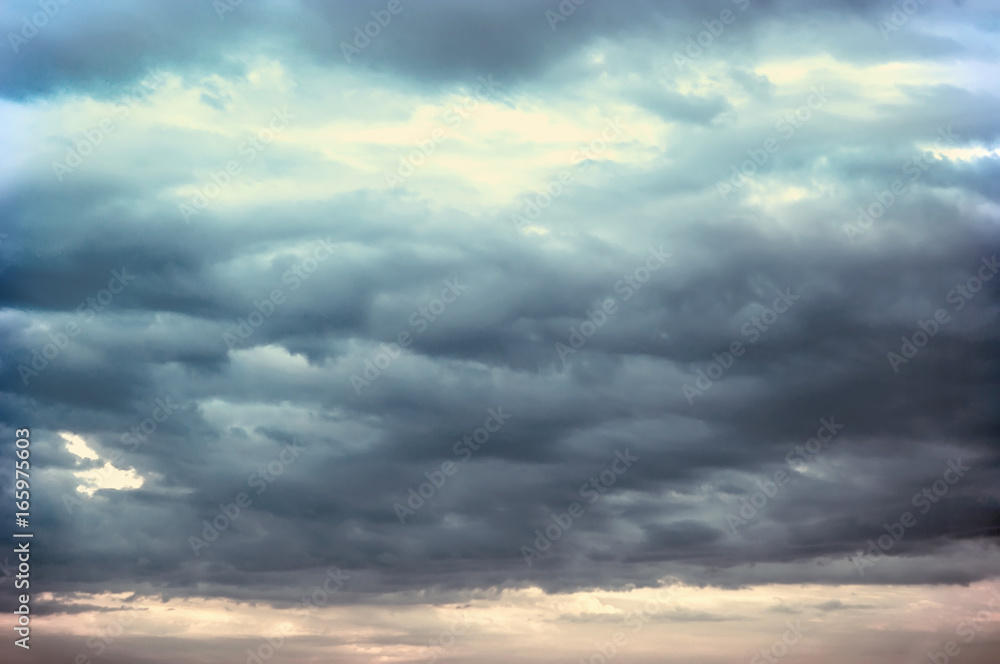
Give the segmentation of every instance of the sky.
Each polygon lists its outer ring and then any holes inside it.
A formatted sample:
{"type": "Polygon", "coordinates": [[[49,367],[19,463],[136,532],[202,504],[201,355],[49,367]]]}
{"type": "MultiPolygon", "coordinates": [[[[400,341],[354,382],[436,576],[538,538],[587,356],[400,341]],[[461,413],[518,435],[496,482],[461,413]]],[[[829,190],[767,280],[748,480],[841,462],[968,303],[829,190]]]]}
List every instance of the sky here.
{"type": "Polygon", "coordinates": [[[0,424],[2,661],[14,664],[549,663],[989,664],[1000,649],[1000,324],[1000,6],[989,0],[711,0],[357,0],[9,0],[0,7],[0,424]],[[17,439],[30,429],[30,526],[15,522],[17,439]],[[20,533],[30,533],[30,587],[18,581],[20,533]],[[15,630],[28,594],[30,641],[15,630]]]}

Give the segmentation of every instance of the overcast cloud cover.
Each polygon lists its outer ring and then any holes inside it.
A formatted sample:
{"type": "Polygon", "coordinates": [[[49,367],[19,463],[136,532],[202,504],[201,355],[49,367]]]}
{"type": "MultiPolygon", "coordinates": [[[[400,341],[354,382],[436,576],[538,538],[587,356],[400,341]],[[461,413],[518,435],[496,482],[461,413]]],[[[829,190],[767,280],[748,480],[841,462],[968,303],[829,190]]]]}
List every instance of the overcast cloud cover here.
{"type": "Polygon", "coordinates": [[[994,1],[586,0],[434,1],[10,0],[0,8],[0,303],[3,529],[14,534],[15,429],[31,427],[32,650],[14,647],[13,544],[1,553],[4,662],[571,662],[765,662],[863,662],[993,662],[999,647],[1000,300],[1000,7],[994,1]]]}

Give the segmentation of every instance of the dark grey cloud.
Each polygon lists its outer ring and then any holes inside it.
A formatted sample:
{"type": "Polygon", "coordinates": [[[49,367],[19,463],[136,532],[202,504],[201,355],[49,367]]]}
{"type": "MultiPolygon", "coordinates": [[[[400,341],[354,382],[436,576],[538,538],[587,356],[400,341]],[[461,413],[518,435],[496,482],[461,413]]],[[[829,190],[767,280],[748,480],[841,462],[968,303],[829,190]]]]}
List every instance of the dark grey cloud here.
{"type": "MultiPolygon", "coordinates": [[[[528,80],[582,45],[597,40],[631,40],[640,45],[671,40],[679,51],[723,11],[733,11],[734,19],[709,46],[713,49],[756,59],[762,53],[829,52],[841,59],[871,61],[897,56],[907,59],[950,57],[971,47],[952,39],[906,28],[884,40],[877,23],[893,9],[862,2],[716,1],[711,3],[652,0],[610,5],[588,1],[560,22],[551,22],[545,12],[559,13],[559,2],[538,3],[525,0],[497,3],[450,0],[422,3],[401,0],[401,9],[349,63],[340,44],[353,44],[359,28],[374,20],[372,12],[386,12],[387,3],[381,0],[241,4],[226,12],[218,12],[212,3],[196,1],[139,3],[133,0],[96,11],[70,3],[60,8],[26,43],[11,44],[0,70],[3,96],[15,99],[80,88],[95,94],[111,94],[118,85],[137,82],[151,66],[184,71],[194,76],[211,70],[236,77],[246,73],[246,54],[280,54],[292,49],[320,65],[350,65],[392,72],[436,85],[490,72],[506,80],[528,80]]],[[[996,19],[996,9],[986,2],[957,2],[950,6],[922,8],[920,19],[946,21],[967,18],[985,32],[996,19]]],[[[24,19],[38,12],[37,2],[19,0],[6,4],[2,19],[4,34],[25,32],[24,19]]]]}
{"type": "MultiPolygon", "coordinates": [[[[157,168],[112,175],[94,169],[57,184],[45,156],[24,166],[0,192],[6,266],[0,286],[4,434],[33,422],[35,463],[47,473],[36,500],[40,575],[52,590],[220,596],[287,606],[328,565],[350,569],[355,579],[336,603],[380,593],[429,589],[441,597],[469,588],[541,586],[547,590],[653,585],[668,572],[695,583],[735,587],[756,583],[966,583],[996,575],[997,527],[997,320],[1000,280],[990,280],[957,311],[948,295],[998,252],[996,158],[935,160],[866,235],[852,243],[843,231],[944,127],[952,127],[961,149],[997,144],[997,96],[951,84],[908,85],[895,101],[866,102],[864,93],[829,77],[832,98],[862,104],[871,118],[823,108],[761,169],[754,181],[722,201],[716,187],[806,99],[783,94],[753,67],[768,58],[813,52],[855,63],[947,59],[973,50],[947,38],[905,33],[883,40],[874,25],[881,11],[861,3],[753,3],[706,54],[750,101],[689,91],[674,78],[671,50],[730,3],[586,3],[553,32],[539,3],[411,3],[350,66],[373,77],[387,73],[405,93],[431,94],[488,72],[510,83],[516,109],[545,89],[560,103],[579,99],[595,76],[579,62],[593,44],[608,44],[607,67],[623,77],[620,99],[677,126],[664,153],[640,165],[621,160],[593,164],[597,186],[584,179],[544,213],[550,236],[515,234],[508,220],[516,206],[478,214],[430,205],[415,184],[392,194],[370,188],[282,204],[208,210],[190,225],[179,218],[174,192],[233,151],[228,137],[199,128],[163,128],[135,161],[156,160],[157,168]],[[849,562],[956,459],[973,466],[864,577],[849,562]],[[98,468],[114,453],[147,481],[142,488],[79,497],[75,472],[98,468]],[[845,427],[815,465],[790,467],[785,456],[832,416],[845,427]],[[953,317],[897,374],[886,357],[941,307],[953,317]],[[739,534],[725,518],[779,469],[791,478],[739,534]],[[530,568],[521,550],[575,501],[587,510],[530,568]],[[188,541],[243,491],[253,504],[197,557],[188,541]],[[404,331],[414,343],[359,395],[349,379],[404,331]],[[274,288],[284,288],[287,300],[235,351],[224,341],[274,288]],[[610,296],[619,308],[564,364],[556,348],[610,296]],[[690,404],[683,390],[736,340],[746,349],[718,381],[690,404]],[[448,461],[459,469],[401,525],[393,508],[448,461]],[[466,461],[452,447],[483,424],[488,408],[503,408],[512,418],[466,461]],[[627,449],[640,459],[592,504],[580,489],[627,449]],[[626,301],[617,285],[662,245],[673,257],[626,301]],[[294,292],[285,278],[302,260],[301,249],[322,240],[336,249],[294,292]],[[423,332],[410,320],[456,278],[468,288],[423,332]],[[123,268],[136,278],[90,320],[77,310],[123,268]],[[22,371],[68,322],[81,332],[25,384],[22,371]],[[305,448],[260,495],[251,481],[295,439],[305,448]],[[789,290],[799,299],[752,343],[746,325],[789,290]],[[138,447],[123,440],[168,397],[179,405],[138,447]],[[59,430],[85,435],[103,461],[79,461],[64,450],[59,430]],[[790,187],[826,191],[777,213],[766,199],[790,187]],[[725,56],[741,49],[747,59],[726,65],[725,56]]],[[[0,64],[1,93],[9,100],[50,100],[70,90],[112,99],[150,67],[166,69],[191,85],[210,72],[234,79],[248,74],[247,52],[337,72],[348,67],[337,46],[379,3],[244,4],[220,21],[207,2],[130,4],[106,12],[69,4],[21,52],[0,64]]],[[[279,144],[255,168],[302,178],[324,160],[301,148],[279,144]]],[[[932,11],[963,26],[996,10],[980,6],[932,11]]],[[[4,10],[4,33],[33,5],[15,2],[4,10]]],[[[225,91],[200,92],[204,105],[230,110],[225,91]]],[[[827,603],[821,611],[867,608],[827,603]]]]}

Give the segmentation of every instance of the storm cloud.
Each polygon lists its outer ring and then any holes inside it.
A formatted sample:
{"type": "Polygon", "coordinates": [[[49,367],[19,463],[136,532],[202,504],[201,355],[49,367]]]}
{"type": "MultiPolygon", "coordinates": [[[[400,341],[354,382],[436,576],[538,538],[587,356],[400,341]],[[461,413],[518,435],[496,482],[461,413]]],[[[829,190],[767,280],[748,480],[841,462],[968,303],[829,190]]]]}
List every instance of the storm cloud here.
{"type": "MultiPolygon", "coordinates": [[[[688,587],[733,591],[775,585],[959,587],[998,576],[998,320],[1000,310],[997,8],[993,3],[563,2],[19,2],[4,4],[0,94],[5,164],[0,170],[3,457],[14,458],[14,429],[32,428],[33,583],[50,596],[36,610],[47,615],[114,611],[93,596],[156,597],[165,602],[230,601],[288,611],[332,567],[351,577],[326,603],[331,607],[461,603],[485,593],[578,593],[660,588],[668,577],[688,587]]],[[[735,608],[692,606],[656,618],[662,624],[745,620],[735,608]]],[[[853,615],[877,600],[804,598],[801,610],[853,615]]],[[[307,659],[335,642],[297,640],[294,652],[307,659]]],[[[13,464],[0,467],[5,496],[13,492],[13,464]]],[[[177,661],[195,661],[185,645],[170,645],[177,661]]],[[[72,639],[47,644],[72,658],[72,639]]],[[[4,578],[3,611],[17,606],[4,578]]]]}

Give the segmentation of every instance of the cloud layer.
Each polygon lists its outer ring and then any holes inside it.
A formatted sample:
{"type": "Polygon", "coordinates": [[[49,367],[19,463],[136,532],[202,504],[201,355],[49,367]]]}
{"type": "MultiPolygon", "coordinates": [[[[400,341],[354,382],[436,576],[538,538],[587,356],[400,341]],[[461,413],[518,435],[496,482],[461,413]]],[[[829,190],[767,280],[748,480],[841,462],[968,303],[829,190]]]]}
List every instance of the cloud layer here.
{"type": "Polygon", "coordinates": [[[37,569],[58,615],[73,594],[132,593],[179,601],[228,599],[288,608],[332,565],[353,576],[330,603],[454,602],[483,589],[564,593],[658,587],[667,576],[701,587],[971,584],[1000,575],[998,469],[998,112],[996,7],[988,3],[889,5],[765,2],[668,3],[270,2],[233,6],[222,2],[65,3],[37,26],[38,3],[8,2],[0,15],[9,48],[0,65],[6,165],[0,172],[3,450],[13,452],[14,428],[32,426],[37,569]]]}

